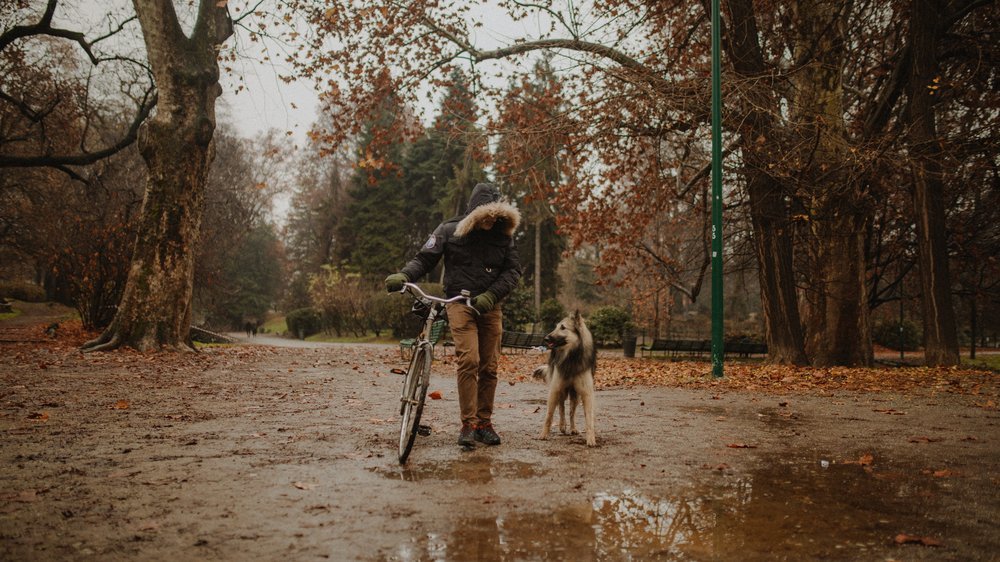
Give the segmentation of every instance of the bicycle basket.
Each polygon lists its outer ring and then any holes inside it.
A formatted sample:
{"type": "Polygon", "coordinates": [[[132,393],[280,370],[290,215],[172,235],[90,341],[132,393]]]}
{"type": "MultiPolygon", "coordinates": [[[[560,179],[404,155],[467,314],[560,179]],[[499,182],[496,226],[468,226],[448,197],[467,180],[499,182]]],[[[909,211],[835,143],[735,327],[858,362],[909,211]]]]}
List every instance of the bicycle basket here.
{"type": "Polygon", "coordinates": [[[431,308],[431,303],[422,299],[415,299],[411,308],[411,313],[417,316],[422,319],[426,318],[430,312],[431,308]]]}

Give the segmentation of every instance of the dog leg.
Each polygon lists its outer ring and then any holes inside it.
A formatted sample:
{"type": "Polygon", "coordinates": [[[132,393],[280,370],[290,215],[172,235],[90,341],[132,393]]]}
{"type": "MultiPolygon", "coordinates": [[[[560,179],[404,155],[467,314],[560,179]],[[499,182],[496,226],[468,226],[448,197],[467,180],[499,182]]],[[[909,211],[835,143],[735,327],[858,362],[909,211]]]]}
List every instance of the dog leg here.
{"type": "Polygon", "coordinates": [[[547,411],[543,427],[539,439],[547,439],[550,431],[554,413],[559,397],[560,393],[558,389],[557,381],[552,381],[549,388],[549,394],[547,402],[547,411]]]}
{"type": "Polygon", "coordinates": [[[596,446],[595,417],[594,411],[595,407],[594,402],[594,387],[592,373],[590,376],[586,376],[582,385],[587,389],[580,393],[585,416],[586,434],[586,444],[590,447],[596,446]]]}
{"type": "MultiPolygon", "coordinates": [[[[561,434],[566,434],[565,404],[566,394],[561,392],[558,400],[559,420],[559,430],[561,434]]],[[[570,422],[572,423],[572,416],[570,422]]]]}
{"type": "Polygon", "coordinates": [[[573,392],[570,396],[570,417],[569,422],[571,435],[578,435],[579,433],[575,425],[575,419],[576,411],[579,400],[579,393],[573,392]]]}

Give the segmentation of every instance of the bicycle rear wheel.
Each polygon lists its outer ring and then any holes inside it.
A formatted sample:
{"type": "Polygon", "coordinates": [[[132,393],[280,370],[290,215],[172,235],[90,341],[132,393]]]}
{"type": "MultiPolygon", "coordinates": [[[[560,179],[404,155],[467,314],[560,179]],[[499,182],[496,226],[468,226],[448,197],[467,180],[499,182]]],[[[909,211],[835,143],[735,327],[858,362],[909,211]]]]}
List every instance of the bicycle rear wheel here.
{"type": "Polygon", "coordinates": [[[406,376],[402,398],[399,444],[399,463],[404,464],[412,448],[419,426],[419,422],[424,405],[429,384],[431,357],[429,351],[426,347],[418,347],[414,352],[414,357],[406,376]]]}

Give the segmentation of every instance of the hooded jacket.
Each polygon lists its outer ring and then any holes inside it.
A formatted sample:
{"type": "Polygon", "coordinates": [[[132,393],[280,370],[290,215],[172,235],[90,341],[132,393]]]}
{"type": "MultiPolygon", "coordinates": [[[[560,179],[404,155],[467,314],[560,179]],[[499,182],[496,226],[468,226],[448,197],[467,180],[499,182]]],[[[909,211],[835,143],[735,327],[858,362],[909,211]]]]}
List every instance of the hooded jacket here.
{"type": "Polygon", "coordinates": [[[444,289],[447,299],[456,296],[464,289],[470,290],[472,298],[489,290],[500,301],[516,288],[521,274],[521,268],[513,237],[520,222],[520,212],[509,203],[500,200],[500,193],[492,184],[480,183],[474,188],[465,214],[451,218],[438,226],[418,253],[401,271],[412,281],[416,281],[434,268],[440,259],[444,258],[444,289]],[[490,230],[484,230],[480,227],[487,218],[492,218],[496,221],[490,230]]]}

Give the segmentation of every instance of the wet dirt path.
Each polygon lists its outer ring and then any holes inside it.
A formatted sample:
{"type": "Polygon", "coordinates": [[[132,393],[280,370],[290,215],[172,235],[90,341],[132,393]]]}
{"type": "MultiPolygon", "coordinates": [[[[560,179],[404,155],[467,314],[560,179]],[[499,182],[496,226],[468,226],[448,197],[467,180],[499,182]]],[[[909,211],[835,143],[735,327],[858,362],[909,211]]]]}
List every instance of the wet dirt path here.
{"type": "Polygon", "coordinates": [[[0,560],[280,560],[772,560],[994,560],[999,549],[1000,417],[995,409],[974,407],[975,397],[932,393],[908,397],[884,393],[774,396],[760,393],[659,388],[616,389],[598,392],[598,448],[588,449],[579,435],[538,440],[545,390],[539,382],[500,382],[495,421],[505,443],[464,452],[455,445],[458,407],[451,366],[437,364],[430,390],[441,390],[442,400],[429,401],[424,421],[433,427],[431,436],[419,437],[407,466],[396,463],[396,402],[400,378],[388,369],[401,366],[397,349],[382,346],[276,349],[248,346],[242,352],[206,352],[178,367],[112,356],[72,356],[48,364],[44,350],[2,348],[0,366],[0,560]],[[894,543],[898,535],[942,546],[894,543]]]}

